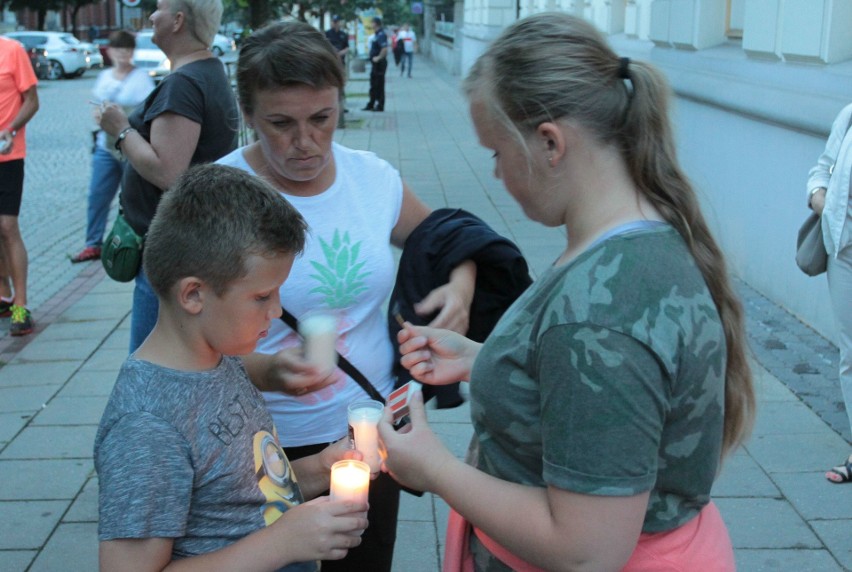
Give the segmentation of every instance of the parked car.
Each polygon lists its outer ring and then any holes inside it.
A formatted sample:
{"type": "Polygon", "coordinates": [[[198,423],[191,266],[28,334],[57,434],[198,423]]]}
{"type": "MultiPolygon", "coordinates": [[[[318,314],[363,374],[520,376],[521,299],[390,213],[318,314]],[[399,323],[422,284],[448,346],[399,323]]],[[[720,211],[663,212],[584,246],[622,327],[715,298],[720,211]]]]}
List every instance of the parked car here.
{"type": "Polygon", "coordinates": [[[215,56],[220,57],[234,53],[237,49],[236,43],[233,38],[217,33],[214,38],[211,48],[211,51],[215,56]]]}
{"type": "Polygon", "coordinates": [[[81,42],[81,46],[86,52],[89,69],[99,69],[104,67],[104,59],[97,44],[93,43],[81,42]]]}
{"type": "Polygon", "coordinates": [[[48,74],[50,67],[49,61],[45,55],[45,50],[42,48],[32,48],[27,51],[36,76],[39,79],[47,79],[48,74]]]}
{"type": "Polygon", "coordinates": [[[171,63],[165,54],[152,40],[153,32],[150,30],[144,30],[137,33],[136,38],[136,47],[133,58],[133,63],[137,68],[145,69],[157,84],[170,72],[171,63]]]}
{"type": "Polygon", "coordinates": [[[49,69],[47,75],[47,79],[55,79],[75,77],[82,75],[88,68],[86,49],[82,49],[81,42],[70,33],[38,31],[19,31],[6,33],[5,36],[21,42],[27,50],[34,48],[40,48],[44,50],[49,63],[49,69]]]}

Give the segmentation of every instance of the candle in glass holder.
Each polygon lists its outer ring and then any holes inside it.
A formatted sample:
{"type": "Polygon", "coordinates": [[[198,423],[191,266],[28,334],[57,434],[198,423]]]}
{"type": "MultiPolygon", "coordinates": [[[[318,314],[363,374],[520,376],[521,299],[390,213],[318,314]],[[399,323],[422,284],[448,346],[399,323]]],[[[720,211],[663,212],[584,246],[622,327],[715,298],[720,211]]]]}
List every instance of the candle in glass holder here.
{"type": "Polygon", "coordinates": [[[299,324],[299,332],[304,340],[304,350],[305,360],[324,371],[331,371],[336,367],[338,358],[336,347],[338,325],[336,315],[329,313],[315,312],[303,317],[299,324]]]}
{"type": "Polygon", "coordinates": [[[366,503],[368,499],[368,494],[370,478],[370,467],[365,462],[354,460],[342,460],[334,463],[331,470],[330,491],[330,497],[332,501],[350,501],[358,503],[366,503]]]}
{"type": "Polygon", "coordinates": [[[382,460],[378,446],[378,432],[377,425],[381,418],[384,406],[381,402],[373,400],[366,400],[352,403],[348,407],[348,418],[350,437],[354,442],[354,448],[360,452],[373,473],[379,473],[382,460]]]}

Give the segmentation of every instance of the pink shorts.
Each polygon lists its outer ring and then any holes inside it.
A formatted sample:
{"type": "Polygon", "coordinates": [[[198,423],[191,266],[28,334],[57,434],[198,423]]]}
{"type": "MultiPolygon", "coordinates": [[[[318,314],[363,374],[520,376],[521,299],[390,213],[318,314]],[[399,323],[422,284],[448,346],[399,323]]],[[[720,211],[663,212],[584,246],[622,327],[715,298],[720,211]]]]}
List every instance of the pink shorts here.
{"type": "MultiPolygon", "coordinates": [[[[622,572],[685,572],[695,570],[714,572],[735,572],[736,568],[731,542],[726,527],[716,506],[711,502],[703,508],[699,515],[680,527],[668,532],[640,535],[637,545],[627,564],[622,568],[622,572]]],[[[473,559],[469,549],[470,524],[451,508],[447,532],[443,572],[474,572],[473,559]]],[[[474,528],[474,532],[485,547],[505,564],[517,572],[545,572],[508,552],[481,531],[474,528]]]]}

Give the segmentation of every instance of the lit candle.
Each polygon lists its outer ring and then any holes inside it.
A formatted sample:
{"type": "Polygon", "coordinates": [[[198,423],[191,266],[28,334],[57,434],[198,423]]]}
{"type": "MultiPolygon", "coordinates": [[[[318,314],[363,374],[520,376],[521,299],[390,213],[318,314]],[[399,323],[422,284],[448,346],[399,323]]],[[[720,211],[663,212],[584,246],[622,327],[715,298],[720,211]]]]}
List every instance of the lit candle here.
{"type": "Polygon", "coordinates": [[[303,317],[299,325],[299,332],[304,340],[304,353],[306,361],[318,367],[324,371],[331,371],[336,367],[338,356],[336,349],[337,333],[337,318],[333,314],[316,312],[303,317]]]}
{"type": "Polygon", "coordinates": [[[354,442],[354,447],[363,455],[363,459],[369,466],[373,473],[379,473],[382,461],[378,446],[378,432],[377,425],[381,418],[384,406],[381,402],[373,400],[354,402],[348,406],[348,418],[350,437],[354,442]]]}
{"type": "Polygon", "coordinates": [[[354,460],[342,460],[332,464],[330,487],[330,497],[332,501],[350,501],[358,503],[367,503],[368,495],[370,476],[370,468],[365,462],[354,460]]]}

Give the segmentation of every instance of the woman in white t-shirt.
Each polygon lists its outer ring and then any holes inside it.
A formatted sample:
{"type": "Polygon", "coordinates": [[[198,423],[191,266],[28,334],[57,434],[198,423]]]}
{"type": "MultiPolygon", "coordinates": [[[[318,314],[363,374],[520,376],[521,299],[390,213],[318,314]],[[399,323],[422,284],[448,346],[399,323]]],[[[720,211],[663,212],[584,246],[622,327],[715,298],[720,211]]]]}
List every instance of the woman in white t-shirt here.
{"type": "MultiPolygon", "coordinates": [[[[280,290],[281,303],[297,320],[316,310],[332,311],[339,317],[337,351],[365,375],[385,398],[395,385],[392,373],[393,348],[383,310],[396,276],[392,245],[401,247],[408,236],[431,212],[403,183],[397,170],[373,153],[350,149],[332,141],[340,110],[338,94],[345,80],[338,56],[323,34],[308,24],[297,21],[273,24],[254,33],[242,46],[237,70],[238,94],[244,118],[258,140],[217,161],[256,174],[271,183],[308,220],[309,234],[304,253],[296,259],[289,277],[280,290]]],[[[257,353],[245,359],[253,382],[261,388],[287,454],[291,460],[305,456],[348,434],[347,405],[369,397],[361,387],[338,368],[330,374],[309,365],[303,358],[299,335],[279,320],[259,343],[257,353]]],[[[361,545],[341,561],[322,564],[324,572],[336,569],[390,571],[400,490],[391,479],[381,475],[370,484],[370,524],[361,545]]],[[[466,331],[475,278],[475,265],[467,261],[455,268],[448,284],[431,292],[416,309],[425,316],[440,310],[433,323],[462,332],[466,331]]]]}
{"type": "MultiPolygon", "coordinates": [[[[103,130],[99,130],[96,136],[88,198],[86,241],[83,249],[71,258],[72,263],[81,262],[100,258],[102,242],[111,203],[117,192],[122,177],[123,159],[118,151],[114,147],[115,139],[108,136],[103,130]]],[[[132,62],[135,45],[135,36],[128,31],[121,30],[111,33],[109,40],[108,54],[114,66],[101,72],[92,90],[93,103],[113,102],[126,108],[133,108],[143,101],[154,88],[154,82],[145,70],[136,68],[132,62]]]]}

